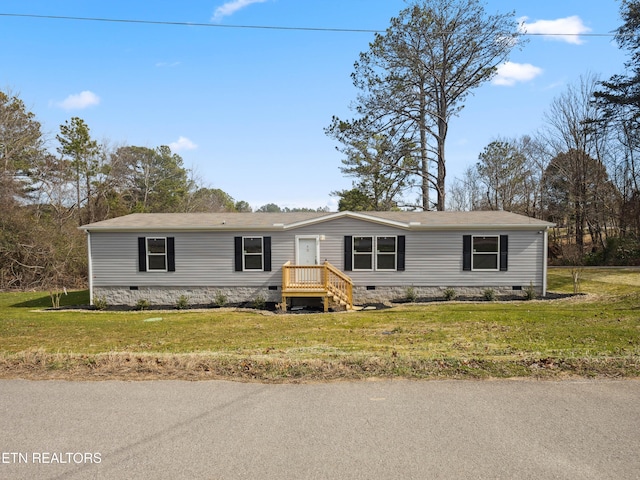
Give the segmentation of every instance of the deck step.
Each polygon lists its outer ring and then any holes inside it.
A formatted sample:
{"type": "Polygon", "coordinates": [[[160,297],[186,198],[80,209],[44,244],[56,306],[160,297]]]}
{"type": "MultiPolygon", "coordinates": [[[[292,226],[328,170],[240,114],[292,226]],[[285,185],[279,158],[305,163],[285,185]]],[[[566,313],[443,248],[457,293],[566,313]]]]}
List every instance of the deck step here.
{"type": "Polygon", "coordinates": [[[352,299],[353,282],[349,277],[326,261],[322,265],[304,266],[291,265],[291,261],[283,264],[282,300],[285,306],[288,298],[299,297],[320,297],[324,298],[325,311],[327,311],[329,301],[353,310],[352,299]]]}

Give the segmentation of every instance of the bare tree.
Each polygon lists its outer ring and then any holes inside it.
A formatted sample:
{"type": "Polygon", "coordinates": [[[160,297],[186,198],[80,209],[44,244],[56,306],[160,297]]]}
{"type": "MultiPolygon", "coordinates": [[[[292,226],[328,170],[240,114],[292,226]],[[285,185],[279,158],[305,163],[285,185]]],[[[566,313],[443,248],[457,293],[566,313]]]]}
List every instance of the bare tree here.
{"type": "Polygon", "coordinates": [[[414,3],[393,19],[385,34],[377,34],[368,51],[361,54],[352,77],[355,85],[362,93],[357,97],[356,112],[384,129],[391,129],[414,143],[417,162],[416,174],[421,184],[421,206],[425,211],[432,208],[428,192],[434,187],[437,195],[435,206],[438,210],[445,210],[445,194],[446,162],[445,147],[450,119],[459,113],[468,94],[495,74],[497,66],[506,61],[511,50],[519,42],[519,32],[513,13],[488,15],[479,0],[421,0],[414,3]],[[436,174],[432,174],[429,167],[432,161],[435,165],[436,174]]]}
{"type": "Polygon", "coordinates": [[[601,117],[601,113],[592,101],[593,96],[599,83],[599,79],[597,75],[589,73],[580,77],[578,84],[572,84],[559,96],[554,99],[549,109],[544,116],[546,127],[543,135],[553,156],[571,149],[583,151],[595,159],[604,162],[606,154],[608,135],[607,124],[600,122],[596,124],[595,121],[601,117]]]}
{"type": "Polygon", "coordinates": [[[600,120],[602,113],[591,100],[599,83],[597,75],[588,74],[581,77],[578,83],[570,85],[567,90],[553,101],[549,110],[545,115],[546,127],[542,137],[546,142],[547,153],[553,159],[545,171],[545,205],[559,205],[558,198],[560,185],[566,190],[562,195],[568,195],[567,200],[573,207],[565,212],[570,217],[577,246],[582,246],[584,242],[584,233],[587,228],[594,244],[603,244],[615,214],[617,198],[615,190],[609,180],[606,167],[610,158],[610,140],[608,123],[600,120]],[[589,205],[599,205],[595,210],[589,205]]]}
{"type": "Polygon", "coordinates": [[[481,209],[482,199],[481,186],[479,182],[475,166],[469,166],[464,172],[462,178],[454,178],[450,185],[447,197],[447,209],[457,211],[471,211],[481,209]]]}
{"type": "Polygon", "coordinates": [[[498,139],[490,143],[479,155],[479,162],[472,166],[467,167],[461,178],[456,178],[449,187],[447,208],[457,210],[505,210],[523,214],[532,217],[540,217],[541,179],[548,162],[545,161],[545,153],[537,140],[525,135],[514,139],[498,139]]]}

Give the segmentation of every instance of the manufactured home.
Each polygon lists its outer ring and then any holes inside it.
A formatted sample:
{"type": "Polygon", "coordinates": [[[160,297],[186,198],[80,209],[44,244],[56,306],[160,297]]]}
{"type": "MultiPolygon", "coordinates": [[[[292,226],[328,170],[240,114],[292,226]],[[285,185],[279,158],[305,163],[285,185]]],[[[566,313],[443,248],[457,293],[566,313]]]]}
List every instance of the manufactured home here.
{"type": "Polygon", "coordinates": [[[391,301],[406,298],[408,290],[418,297],[441,297],[446,289],[452,289],[459,295],[479,295],[489,287],[499,295],[520,293],[533,287],[539,295],[546,295],[548,229],[554,224],[505,211],[460,212],[399,212],[351,212],[134,214],[81,226],[87,235],[91,302],[99,297],[109,305],[134,305],[143,300],[153,305],[175,305],[179,297],[188,298],[190,304],[208,305],[223,297],[229,303],[251,302],[260,299],[290,307],[315,298],[326,308],[340,305],[350,309],[355,304],[391,301]]]}

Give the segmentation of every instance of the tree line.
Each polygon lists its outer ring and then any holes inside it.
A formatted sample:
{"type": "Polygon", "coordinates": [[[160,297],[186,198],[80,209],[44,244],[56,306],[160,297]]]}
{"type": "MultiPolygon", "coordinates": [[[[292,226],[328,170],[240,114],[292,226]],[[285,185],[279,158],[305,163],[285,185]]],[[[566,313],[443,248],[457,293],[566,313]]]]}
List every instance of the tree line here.
{"type": "MultiPolygon", "coordinates": [[[[0,289],[35,289],[53,287],[80,287],[86,280],[86,241],[78,226],[131,213],[151,212],[248,212],[253,210],[246,201],[236,201],[224,190],[205,187],[190,170],[184,167],[182,158],[167,146],[154,148],[126,145],[110,147],[92,139],[90,128],[82,118],[73,117],[62,124],[56,137],[57,146],[54,153],[47,148],[49,141],[42,133],[41,125],[16,94],[0,91],[0,250],[0,289]]],[[[282,208],[274,204],[266,204],[256,211],[288,211],[307,210],[282,208]]]]}
{"type": "Polygon", "coordinates": [[[468,167],[462,177],[446,184],[446,142],[449,120],[460,112],[467,94],[493,77],[512,49],[525,46],[513,13],[488,15],[479,0],[420,0],[401,11],[384,33],[377,34],[366,52],[361,53],[351,78],[359,93],[353,104],[354,118],[346,120],[335,117],[325,133],[340,143],[338,150],[344,155],[342,173],[354,178],[352,189],[335,192],[342,210],[384,210],[404,208],[430,210],[508,210],[557,223],[552,253],[572,262],[593,262],[640,263],[640,166],[638,158],[640,150],[640,0],[621,0],[622,25],[615,31],[615,41],[630,55],[624,73],[602,82],[596,74],[586,73],[550,104],[540,131],[517,138],[496,138],[479,153],[477,163],[468,167]],[[406,198],[418,189],[418,202],[406,198]]]}

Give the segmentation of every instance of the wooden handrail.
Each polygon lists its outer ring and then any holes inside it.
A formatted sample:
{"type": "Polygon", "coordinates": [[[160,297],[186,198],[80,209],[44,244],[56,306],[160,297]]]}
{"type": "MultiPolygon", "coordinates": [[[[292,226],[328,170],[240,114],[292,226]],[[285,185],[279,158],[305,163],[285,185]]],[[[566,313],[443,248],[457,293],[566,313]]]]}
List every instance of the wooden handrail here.
{"type": "Polygon", "coordinates": [[[283,298],[288,293],[298,293],[301,297],[304,292],[323,292],[345,303],[349,308],[353,308],[353,284],[352,279],[327,261],[320,265],[292,265],[290,261],[283,265],[282,284],[283,298]]]}
{"type": "Polygon", "coordinates": [[[350,277],[349,277],[328,262],[325,262],[326,273],[325,277],[326,287],[327,291],[339,296],[351,307],[353,307],[353,295],[352,291],[353,283],[350,277]]]}

